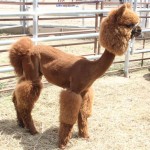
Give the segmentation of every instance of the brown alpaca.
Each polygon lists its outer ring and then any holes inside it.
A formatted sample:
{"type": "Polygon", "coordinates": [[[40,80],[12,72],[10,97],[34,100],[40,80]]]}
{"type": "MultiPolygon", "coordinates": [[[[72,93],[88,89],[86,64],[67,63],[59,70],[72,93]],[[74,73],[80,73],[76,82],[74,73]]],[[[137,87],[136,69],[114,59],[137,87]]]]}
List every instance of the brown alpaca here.
{"type": "Polygon", "coordinates": [[[42,75],[44,75],[48,82],[52,83],[65,89],[61,91],[60,98],[60,119],[59,142],[59,147],[64,149],[66,145],[71,137],[72,129],[74,124],[78,121],[79,135],[80,137],[87,138],[89,137],[88,130],[88,126],[87,119],[91,114],[92,110],[93,96],[93,92],[91,87],[94,81],[102,75],[103,75],[112,63],[116,55],[121,55],[127,50],[128,44],[129,39],[135,35],[133,34],[138,34],[142,31],[136,29],[138,28],[134,26],[139,22],[138,16],[133,12],[128,4],[124,4],[119,8],[111,12],[108,17],[104,19],[101,25],[100,36],[100,42],[106,49],[100,59],[94,61],[90,61],[85,58],[65,53],[53,47],[41,45],[34,45],[31,40],[27,36],[22,38],[14,44],[12,46],[9,52],[10,54],[10,61],[15,70],[16,73],[19,78],[19,81],[14,91],[13,100],[17,114],[18,124],[22,127],[26,127],[32,135],[37,133],[37,132],[32,119],[31,112],[33,108],[34,104],[37,100],[39,96],[42,87],[41,80],[42,75]]]}

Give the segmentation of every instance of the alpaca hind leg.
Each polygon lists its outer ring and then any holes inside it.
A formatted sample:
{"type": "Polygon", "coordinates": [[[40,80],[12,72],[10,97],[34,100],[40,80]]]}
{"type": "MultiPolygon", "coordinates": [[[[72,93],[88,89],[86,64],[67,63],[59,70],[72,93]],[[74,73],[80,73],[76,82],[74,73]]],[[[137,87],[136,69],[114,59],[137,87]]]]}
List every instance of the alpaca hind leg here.
{"type": "Polygon", "coordinates": [[[89,88],[89,89],[81,94],[83,100],[81,106],[78,116],[78,122],[79,136],[85,138],[89,138],[88,129],[88,118],[91,114],[92,113],[93,97],[93,92],[92,88],[89,88]]]}
{"type": "Polygon", "coordinates": [[[16,112],[17,117],[17,121],[19,126],[24,128],[24,124],[21,116],[18,110],[16,98],[15,93],[14,91],[13,95],[12,100],[14,104],[16,112]]]}
{"type": "Polygon", "coordinates": [[[81,95],[80,95],[68,90],[63,90],[60,95],[60,122],[59,139],[59,147],[61,148],[65,148],[66,145],[71,137],[72,131],[73,126],[77,120],[78,115],[80,107],[81,107],[82,98],[81,95]]]}
{"type": "Polygon", "coordinates": [[[34,134],[38,133],[34,125],[34,123],[31,115],[32,107],[32,103],[29,107],[31,108],[29,109],[30,108],[26,109],[24,108],[20,108],[19,113],[20,113],[25,126],[33,136],[34,134]]]}
{"type": "Polygon", "coordinates": [[[18,84],[15,90],[16,99],[17,105],[17,111],[19,118],[21,118],[22,121],[24,125],[29,131],[32,134],[36,134],[37,132],[36,128],[35,128],[31,114],[31,112],[33,108],[34,104],[37,100],[40,94],[40,93],[42,86],[40,82],[41,81],[34,82],[27,80],[26,81],[22,81],[22,82],[18,84]]]}

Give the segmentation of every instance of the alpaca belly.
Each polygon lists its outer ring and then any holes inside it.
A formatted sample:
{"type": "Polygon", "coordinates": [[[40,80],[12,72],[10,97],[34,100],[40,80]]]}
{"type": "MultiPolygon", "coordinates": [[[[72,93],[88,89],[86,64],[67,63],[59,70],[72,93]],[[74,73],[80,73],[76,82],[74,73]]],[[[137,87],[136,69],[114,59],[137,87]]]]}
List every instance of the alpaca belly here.
{"type": "Polygon", "coordinates": [[[45,79],[46,78],[48,82],[63,88],[69,88],[70,86],[70,82],[67,80],[62,79],[58,78],[53,78],[53,75],[51,78],[49,75],[47,79],[45,75],[45,79]]]}
{"type": "Polygon", "coordinates": [[[59,71],[58,71],[51,69],[47,69],[43,68],[42,70],[42,74],[44,75],[48,82],[49,82],[58,86],[65,88],[69,88],[70,86],[70,82],[68,78],[67,79],[66,75],[62,75],[64,74],[62,73],[59,71]]]}

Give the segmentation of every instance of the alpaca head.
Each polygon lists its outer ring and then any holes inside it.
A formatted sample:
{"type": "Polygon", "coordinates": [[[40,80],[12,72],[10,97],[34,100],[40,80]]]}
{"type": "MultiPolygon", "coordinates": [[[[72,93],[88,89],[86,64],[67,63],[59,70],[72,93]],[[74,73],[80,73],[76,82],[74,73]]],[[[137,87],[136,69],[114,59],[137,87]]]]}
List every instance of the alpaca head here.
{"type": "Polygon", "coordinates": [[[100,27],[100,36],[99,38],[100,44],[110,52],[114,54],[115,55],[121,55],[126,51],[128,47],[128,43],[130,39],[134,37],[139,35],[141,32],[141,28],[138,26],[137,25],[139,22],[139,18],[137,14],[133,11],[130,4],[127,3],[116,9],[110,12],[110,14],[105,18],[103,20],[100,27]]]}

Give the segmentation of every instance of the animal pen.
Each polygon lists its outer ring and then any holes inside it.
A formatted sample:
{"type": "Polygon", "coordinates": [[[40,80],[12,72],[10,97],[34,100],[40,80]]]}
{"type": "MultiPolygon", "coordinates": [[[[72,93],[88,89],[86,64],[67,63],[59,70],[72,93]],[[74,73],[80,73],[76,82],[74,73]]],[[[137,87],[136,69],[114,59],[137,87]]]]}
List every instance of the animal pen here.
{"type": "MultiPolygon", "coordinates": [[[[15,10],[10,12],[1,10],[0,17],[1,15],[0,24],[0,39],[0,54],[1,58],[8,53],[9,46],[14,42],[20,37],[25,36],[30,36],[35,43],[43,42],[52,46],[65,48],[68,46],[72,46],[85,45],[92,44],[93,48],[91,53],[87,54],[88,53],[82,54],[88,59],[92,60],[100,57],[103,51],[101,47],[98,42],[99,30],[101,21],[113,7],[117,7],[121,4],[119,2],[106,2],[102,0],[96,1],[88,1],[54,2],[38,2],[38,0],[34,0],[33,2],[28,2],[25,0],[20,0],[19,2],[15,1],[0,1],[0,6],[5,8],[14,6],[15,10]],[[80,20],[81,24],[76,23],[76,24],[63,25],[62,20],[80,20]],[[89,20],[93,21],[92,25],[88,25],[85,23],[89,20]],[[59,43],[59,41],[66,41],[70,41],[66,43],[59,43]],[[46,22],[52,23],[54,21],[53,25],[46,22]],[[89,8],[92,6],[93,10],[89,8]],[[85,8],[89,5],[88,9],[85,8]],[[45,7],[45,10],[41,9],[45,7]],[[8,24],[4,23],[8,21],[8,24]],[[56,9],[51,9],[52,7],[56,9]],[[53,41],[51,45],[51,41],[53,41]]],[[[125,56],[124,60],[118,60],[113,63],[116,64],[124,64],[123,67],[115,70],[124,72],[125,76],[129,76],[129,70],[136,69],[135,66],[129,67],[129,63],[140,62],[140,67],[137,68],[150,67],[149,59],[150,61],[150,55],[144,56],[150,52],[150,47],[148,47],[146,41],[150,40],[150,27],[149,23],[150,15],[149,17],[150,8],[149,10],[150,2],[138,2],[134,0],[132,4],[133,4],[133,9],[139,13],[141,19],[143,36],[140,37],[131,41],[130,42],[128,50],[125,56]],[[135,42],[140,42],[141,43],[140,48],[135,47],[135,42]],[[130,59],[131,56],[140,55],[141,58],[132,57],[134,59],[130,59]],[[143,63],[146,61],[146,64],[143,63]]],[[[7,91],[12,89],[14,85],[11,81],[15,76],[12,72],[13,68],[9,66],[9,62],[4,60],[0,62],[0,80],[3,82],[10,82],[11,86],[1,86],[0,91],[7,91]]]]}

